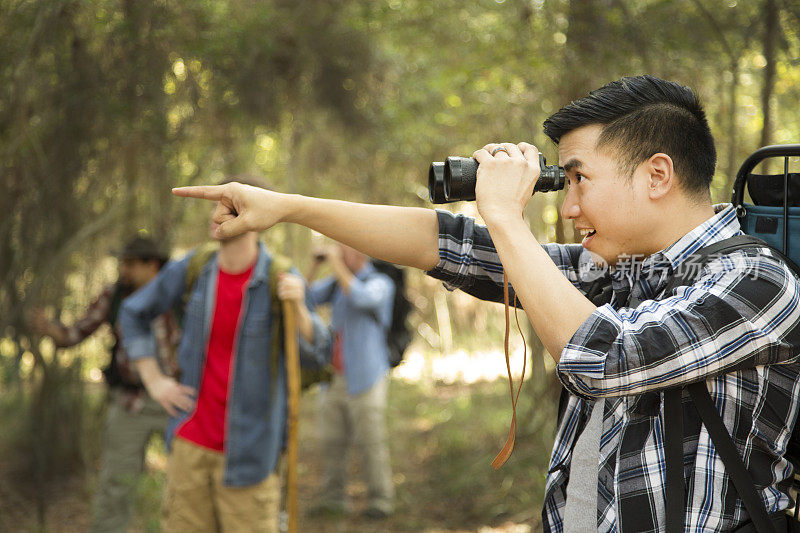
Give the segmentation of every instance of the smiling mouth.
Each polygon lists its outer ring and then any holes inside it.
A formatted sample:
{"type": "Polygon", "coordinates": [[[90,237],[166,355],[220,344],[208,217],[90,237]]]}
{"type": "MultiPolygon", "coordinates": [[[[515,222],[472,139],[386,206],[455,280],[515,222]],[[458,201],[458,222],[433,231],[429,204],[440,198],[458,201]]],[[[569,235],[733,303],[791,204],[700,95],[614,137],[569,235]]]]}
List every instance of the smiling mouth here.
{"type": "Polygon", "coordinates": [[[579,232],[582,237],[592,236],[596,234],[596,230],[592,229],[579,229],[579,232]]]}

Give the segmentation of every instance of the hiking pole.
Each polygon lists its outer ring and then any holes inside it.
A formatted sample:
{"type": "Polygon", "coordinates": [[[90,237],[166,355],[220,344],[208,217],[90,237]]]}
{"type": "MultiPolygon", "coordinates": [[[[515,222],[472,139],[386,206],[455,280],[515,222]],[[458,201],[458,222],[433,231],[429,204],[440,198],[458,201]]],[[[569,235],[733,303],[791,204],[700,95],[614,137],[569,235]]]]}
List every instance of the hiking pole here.
{"type": "Polygon", "coordinates": [[[297,505],[297,476],[300,387],[301,386],[296,321],[296,311],[291,301],[282,301],[284,328],[285,350],[287,378],[288,400],[287,486],[287,499],[288,529],[289,533],[296,533],[298,512],[297,505]]]}

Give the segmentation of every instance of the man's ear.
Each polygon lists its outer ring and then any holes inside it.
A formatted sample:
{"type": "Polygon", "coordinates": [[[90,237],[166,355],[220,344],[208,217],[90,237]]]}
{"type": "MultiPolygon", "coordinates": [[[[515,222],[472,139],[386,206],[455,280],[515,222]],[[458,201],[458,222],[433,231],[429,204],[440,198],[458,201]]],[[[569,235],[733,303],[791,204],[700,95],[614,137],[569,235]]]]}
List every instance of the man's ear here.
{"type": "Polygon", "coordinates": [[[663,153],[656,153],[649,158],[643,165],[643,169],[648,180],[647,184],[649,197],[654,200],[661,198],[667,194],[670,190],[677,186],[673,163],[671,157],[663,153]]]}

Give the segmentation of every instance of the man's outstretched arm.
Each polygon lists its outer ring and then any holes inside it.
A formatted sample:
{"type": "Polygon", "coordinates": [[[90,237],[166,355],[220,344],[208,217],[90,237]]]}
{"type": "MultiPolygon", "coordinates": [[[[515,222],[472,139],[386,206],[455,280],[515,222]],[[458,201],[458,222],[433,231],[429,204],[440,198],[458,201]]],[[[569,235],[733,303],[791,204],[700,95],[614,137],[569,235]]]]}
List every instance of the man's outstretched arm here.
{"type": "MultiPolygon", "coordinates": [[[[280,222],[290,222],[306,226],[373,257],[430,271],[439,263],[439,225],[435,211],[419,208],[371,205],[283,194],[237,183],[218,186],[198,186],[173,189],[176,195],[217,201],[217,206],[212,218],[218,224],[217,233],[220,238],[227,238],[248,231],[265,230],[280,222]]],[[[529,155],[533,163],[526,162],[524,201],[514,198],[516,177],[504,176],[510,173],[495,161],[479,170],[477,191],[479,212],[482,206],[501,206],[497,209],[485,209],[484,219],[488,222],[497,220],[489,229],[506,272],[537,334],[557,362],[567,342],[595,308],[561,273],[522,221],[522,210],[530,198],[538,173],[538,152],[534,148],[529,155]],[[512,183],[506,187],[488,186],[490,194],[486,194],[487,182],[500,184],[501,177],[512,183]],[[491,166],[497,175],[481,180],[491,166]],[[520,223],[511,223],[506,219],[514,213],[520,223]],[[482,197],[491,197],[491,202],[481,202],[482,197]],[[502,217],[488,216],[496,211],[500,213],[502,217]]]]}
{"type": "Polygon", "coordinates": [[[364,204],[279,193],[237,183],[230,183],[225,185],[184,187],[173,189],[174,193],[179,196],[207,199],[218,202],[213,218],[219,225],[217,235],[225,238],[253,230],[258,231],[267,229],[280,222],[290,222],[305,226],[373,257],[394,263],[426,270],[434,268],[439,261],[438,242],[438,224],[435,211],[428,209],[364,204]]]}

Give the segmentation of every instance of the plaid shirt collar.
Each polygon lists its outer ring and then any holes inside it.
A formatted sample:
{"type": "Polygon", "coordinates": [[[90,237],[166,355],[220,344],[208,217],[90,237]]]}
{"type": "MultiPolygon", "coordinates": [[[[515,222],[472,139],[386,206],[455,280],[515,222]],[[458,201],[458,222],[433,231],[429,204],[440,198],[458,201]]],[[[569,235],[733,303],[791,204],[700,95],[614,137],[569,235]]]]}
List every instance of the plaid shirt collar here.
{"type": "Polygon", "coordinates": [[[616,298],[624,304],[625,299],[632,293],[641,295],[640,299],[653,299],[663,289],[675,270],[683,263],[699,250],[711,244],[742,233],[732,204],[714,204],[715,215],[704,222],[664,249],[646,257],[632,256],[624,257],[610,272],[614,293],[623,298],[616,298]]]}
{"type": "Polygon", "coordinates": [[[689,257],[700,249],[708,245],[742,233],[732,204],[718,204],[714,206],[715,215],[674,243],[651,257],[658,256],[654,261],[663,258],[670,262],[675,269],[689,257]]]}

